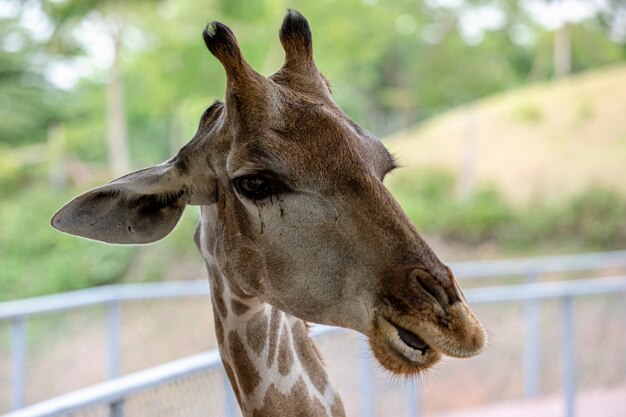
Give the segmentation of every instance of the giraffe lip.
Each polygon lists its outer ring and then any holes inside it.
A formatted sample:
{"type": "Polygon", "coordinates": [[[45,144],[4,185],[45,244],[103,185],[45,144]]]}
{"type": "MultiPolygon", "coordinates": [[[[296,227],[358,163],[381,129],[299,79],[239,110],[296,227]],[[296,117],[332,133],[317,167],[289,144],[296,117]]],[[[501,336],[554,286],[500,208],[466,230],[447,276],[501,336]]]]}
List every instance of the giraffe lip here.
{"type": "Polygon", "coordinates": [[[421,363],[428,362],[428,358],[433,355],[437,356],[436,350],[432,348],[417,334],[393,322],[385,317],[381,317],[380,324],[383,333],[388,346],[394,352],[410,362],[415,363],[421,363]]]}
{"type": "Polygon", "coordinates": [[[391,323],[397,330],[400,338],[404,343],[413,349],[418,350],[424,353],[429,349],[429,346],[424,340],[414,333],[395,324],[396,323],[391,323]]]}
{"type": "Polygon", "coordinates": [[[375,356],[379,363],[388,370],[397,375],[412,376],[425,371],[435,365],[442,358],[439,350],[433,347],[423,339],[421,334],[413,330],[413,326],[407,327],[407,323],[401,317],[397,317],[402,326],[395,324],[396,320],[391,320],[382,314],[378,314],[373,321],[374,334],[369,335],[370,345],[375,356]]]}

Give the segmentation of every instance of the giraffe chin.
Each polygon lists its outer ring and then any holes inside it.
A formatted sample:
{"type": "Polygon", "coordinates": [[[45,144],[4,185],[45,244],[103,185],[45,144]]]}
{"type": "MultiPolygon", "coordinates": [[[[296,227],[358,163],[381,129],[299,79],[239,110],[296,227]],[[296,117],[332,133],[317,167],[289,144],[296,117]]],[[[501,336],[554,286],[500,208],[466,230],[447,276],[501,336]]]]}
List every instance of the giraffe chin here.
{"type": "Polygon", "coordinates": [[[442,354],[426,342],[416,334],[396,324],[379,315],[375,325],[375,331],[369,338],[369,342],[375,357],[381,365],[389,371],[397,375],[412,376],[427,370],[436,364],[441,359],[442,354]]]}

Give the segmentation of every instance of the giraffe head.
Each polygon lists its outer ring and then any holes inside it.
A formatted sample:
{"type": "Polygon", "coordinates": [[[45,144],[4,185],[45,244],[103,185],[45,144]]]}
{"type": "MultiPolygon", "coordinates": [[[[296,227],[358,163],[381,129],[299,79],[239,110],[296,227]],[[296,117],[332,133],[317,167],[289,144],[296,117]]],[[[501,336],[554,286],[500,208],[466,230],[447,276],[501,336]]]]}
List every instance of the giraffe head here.
{"type": "Polygon", "coordinates": [[[367,335],[376,357],[384,367],[397,374],[411,375],[431,367],[443,355],[466,357],[478,354],[485,342],[485,332],[469,308],[451,270],[437,258],[383,184],[384,176],[396,167],[393,159],[378,138],[349,119],[334,102],[328,84],[314,64],[311,32],[304,16],[289,10],[280,30],[280,39],[286,54],[283,67],[269,78],[258,74],[244,59],[231,29],[214,21],[203,33],[205,44],[227,71],[226,102],[213,104],[203,113],[196,135],[175,157],[160,165],[132,173],[75,198],[55,215],[50,224],[63,232],[111,243],[136,244],[153,242],[167,235],[178,221],[186,205],[202,205],[201,218],[194,238],[207,263],[219,269],[233,286],[303,320],[354,329],[367,335]]]}

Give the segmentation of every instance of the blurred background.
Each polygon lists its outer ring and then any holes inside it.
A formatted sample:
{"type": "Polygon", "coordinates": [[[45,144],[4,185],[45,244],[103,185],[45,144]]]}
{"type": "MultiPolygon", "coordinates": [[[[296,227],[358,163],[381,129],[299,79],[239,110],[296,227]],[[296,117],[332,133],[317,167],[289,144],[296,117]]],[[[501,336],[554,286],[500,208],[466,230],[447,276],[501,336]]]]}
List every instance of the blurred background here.
{"type": "MultiPolygon", "coordinates": [[[[10,312],[8,301],[107,285],[196,280],[206,274],[191,237],[199,212],[190,207],[176,230],[164,241],[145,247],[109,246],[61,235],[47,225],[52,214],[73,196],[130,171],[165,161],[192,137],[203,110],[225,92],[224,68],[208,53],[200,37],[209,20],[222,20],[235,31],[247,60],[265,76],[281,67],[283,56],[277,33],[287,6],[303,12],[312,27],[316,64],[332,83],[335,100],[351,118],[380,137],[404,167],[388,177],[386,184],[444,261],[464,261],[613,251],[594,264],[594,278],[624,273],[626,241],[626,3],[622,0],[257,0],[26,0],[0,0],[0,303],[0,370],[0,413],[20,405],[36,403],[107,379],[215,348],[209,299],[127,302],[115,311],[98,304],[80,311],[40,315],[28,320],[10,312]],[[111,317],[117,317],[121,358],[114,376],[105,361],[111,317]],[[17,373],[25,388],[18,401],[13,387],[17,373]],[[21,374],[14,356],[26,346],[21,374]]],[[[560,299],[529,305],[504,298],[476,309],[492,332],[492,344],[485,356],[444,365],[420,382],[419,412],[436,415],[528,399],[550,401],[564,386],[560,366],[560,299]],[[543,329],[533,348],[525,347],[530,322],[543,329]],[[528,357],[540,369],[535,386],[528,382],[528,357]]],[[[623,292],[578,300],[574,310],[576,388],[600,396],[598,401],[626,410],[626,318],[623,292]]],[[[489,271],[490,279],[462,281],[465,287],[561,282],[592,276],[585,268],[529,272],[521,267],[505,278],[489,271]]],[[[347,341],[323,339],[331,364],[358,361],[369,355],[354,334],[346,336],[355,346],[346,352],[347,341]]],[[[391,396],[404,385],[377,371],[372,390],[391,396]]],[[[381,415],[402,415],[398,400],[381,398],[373,407],[381,415]]],[[[345,390],[350,415],[371,415],[357,405],[363,392],[345,390]]],[[[335,371],[339,391],[363,378],[335,371]]],[[[165,395],[168,404],[194,391],[182,389],[165,395]]],[[[519,415],[508,409],[495,415],[519,415]]]]}

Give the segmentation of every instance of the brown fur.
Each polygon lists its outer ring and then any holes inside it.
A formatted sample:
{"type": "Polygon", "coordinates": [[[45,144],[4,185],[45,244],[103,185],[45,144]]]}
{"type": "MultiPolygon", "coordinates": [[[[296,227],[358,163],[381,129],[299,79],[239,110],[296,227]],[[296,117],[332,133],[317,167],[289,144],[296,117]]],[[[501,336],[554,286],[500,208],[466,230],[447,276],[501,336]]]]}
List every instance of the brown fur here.
{"type": "Polygon", "coordinates": [[[249,309],[249,307],[245,304],[237,300],[233,299],[232,301],[231,299],[231,307],[233,312],[238,316],[240,316],[246,313],[249,309]]]}
{"type": "Polygon", "coordinates": [[[248,355],[241,339],[237,333],[231,330],[228,337],[228,341],[231,357],[236,359],[236,363],[233,363],[235,373],[237,377],[237,384],[242,390],[244,394],[249,395],[257,386],[260,380],[261,376],[248,355]]]}
{"type": "Polygon", "coordinates": [[[268,326],[268,317],[266,316],[264,311],[259,311],[258,313],[254,314],[246,324],[246,337],[249,345],[257,355],[261,353],[261,351],[266,345],[268,326]]]}
{"type": "Polygon", "coordinates": [[[292,329],[296,344],[295,349],[306,372],[310,377],[315,387],[319,392],[323,393],[328,383],[328,379],[326,375],[321,373],[315,371],[323,367],[323,365],[319,359],[317,353],[307,335],[304,323],[298,321],[294,323],[292,329]]]}
{"type": "Polygon", "coordinates": [[[281,337],[279,351],[278,355],[279,371],[282,375],[286,375],[290,372],[292,367],[294,363],[294,359],[293,348],[291,345],[287,324],[285,323],[281,337]]]}

